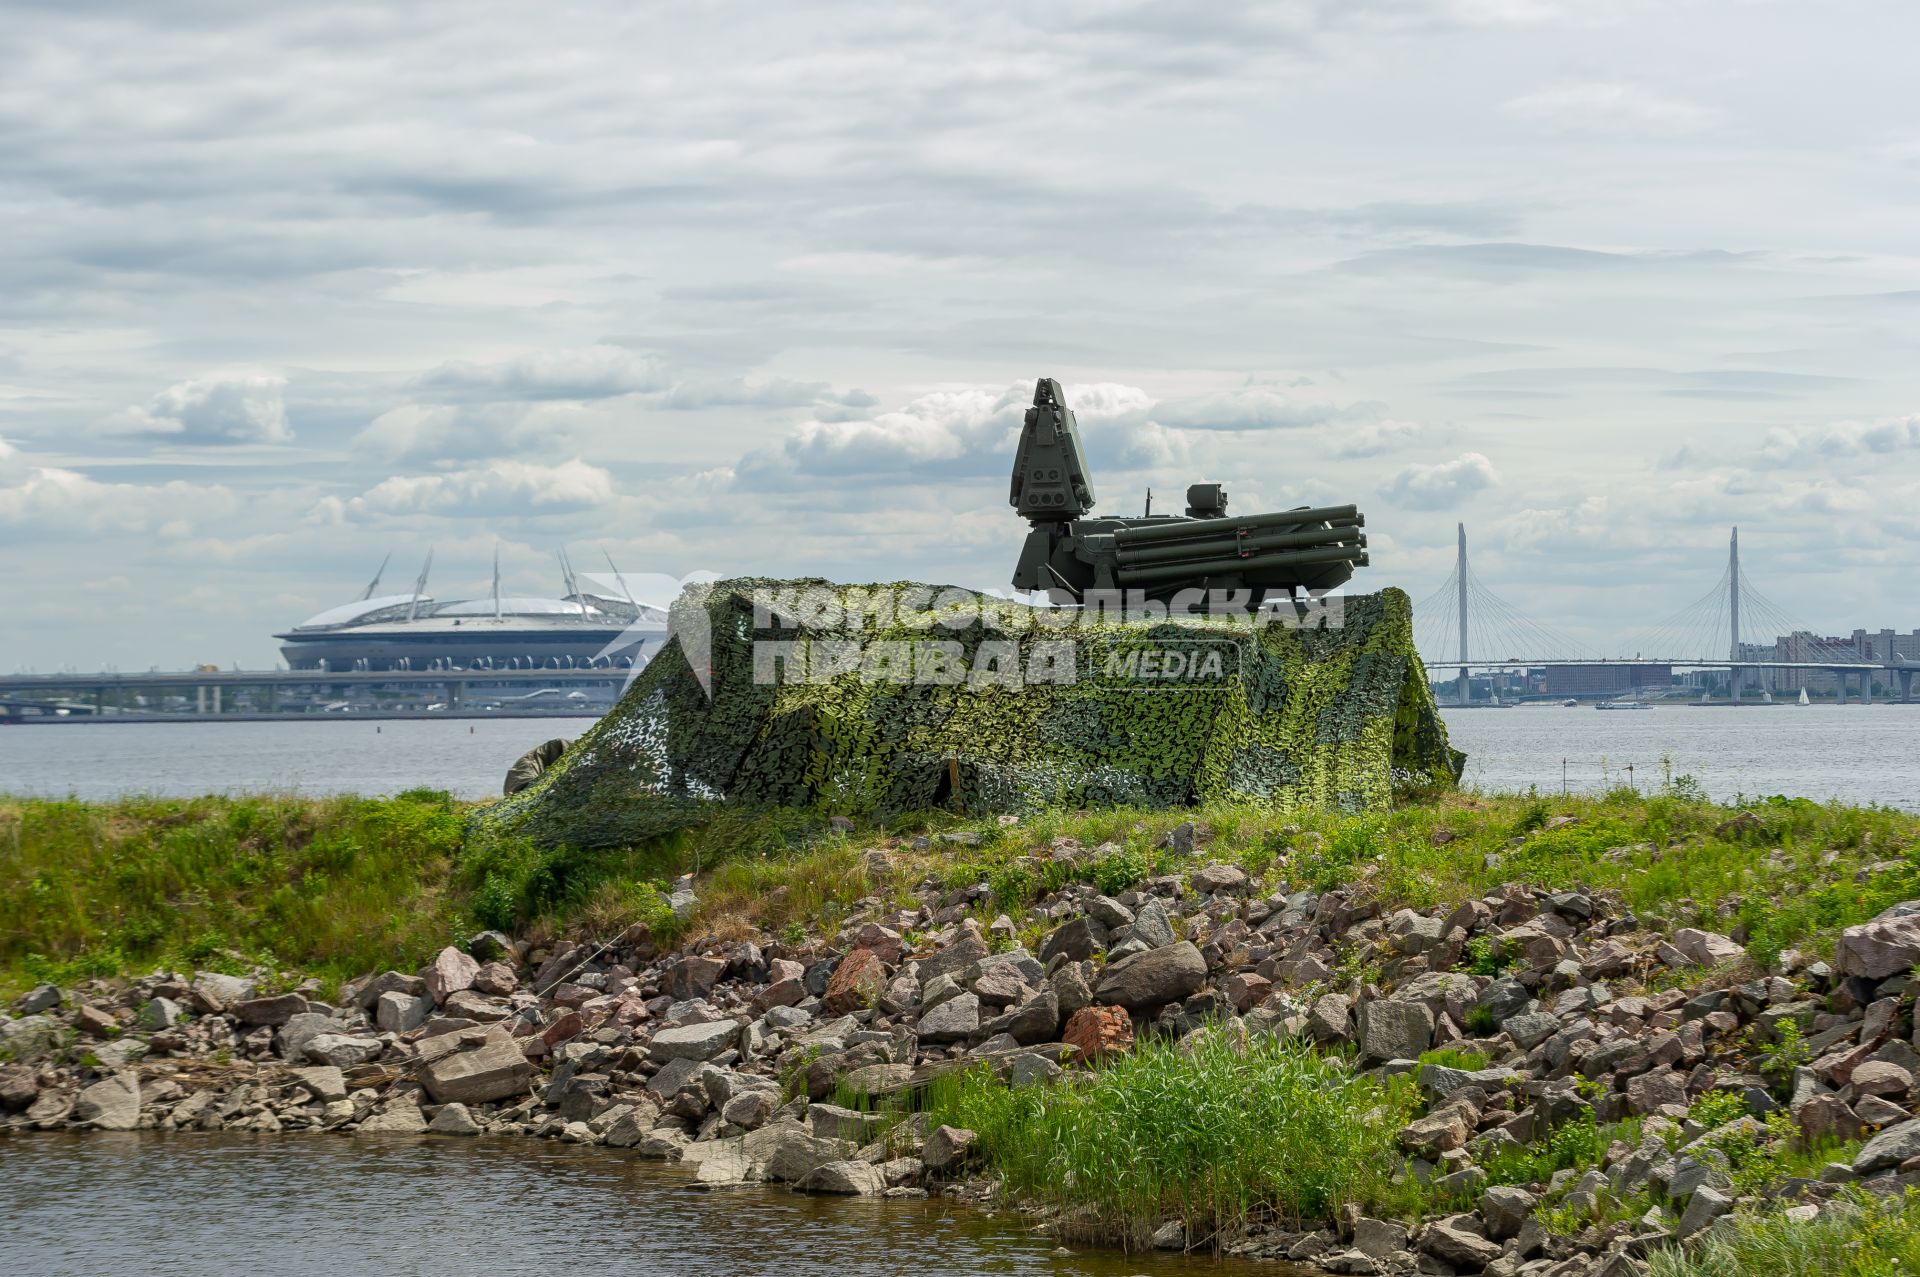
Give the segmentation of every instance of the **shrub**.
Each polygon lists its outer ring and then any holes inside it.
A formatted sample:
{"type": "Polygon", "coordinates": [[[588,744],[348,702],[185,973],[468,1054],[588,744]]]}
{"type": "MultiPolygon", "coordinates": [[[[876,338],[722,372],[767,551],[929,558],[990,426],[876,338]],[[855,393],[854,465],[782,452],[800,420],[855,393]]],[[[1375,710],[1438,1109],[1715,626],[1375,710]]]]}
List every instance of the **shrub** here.
{"type": "Polygon", "coordinates": [[[1650,1256],[1649,1277],[1746,1277],[1754,1273],[1772,1277],[1883,1277],[1920,1271],[1920,1196],[1909,1189],[1905,1196],[1885,1202],[1855,1195],[1826,1205],[1813,1220],[1794,1220],[1783,1212],[1735,1215],[1730,1224],[1713,1229],[1693,1250],[1663,1249],[1650,1256]]]}

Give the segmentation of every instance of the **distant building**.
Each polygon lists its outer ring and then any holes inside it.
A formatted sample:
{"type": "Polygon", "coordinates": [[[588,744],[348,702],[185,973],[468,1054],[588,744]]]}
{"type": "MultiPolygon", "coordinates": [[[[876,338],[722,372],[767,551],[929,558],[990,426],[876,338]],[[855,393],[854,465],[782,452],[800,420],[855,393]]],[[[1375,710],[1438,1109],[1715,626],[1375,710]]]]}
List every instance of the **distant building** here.
{"type": "Polygon", "coordinates": [[[1626,692],[1641,689],[1664,689],[1672,683],[1672,670],[1670,665],[1628,662],[1582,665],[1547,665],[1538,668],[1543,680],[1542,692],[1559,696],[1626,692]]]}

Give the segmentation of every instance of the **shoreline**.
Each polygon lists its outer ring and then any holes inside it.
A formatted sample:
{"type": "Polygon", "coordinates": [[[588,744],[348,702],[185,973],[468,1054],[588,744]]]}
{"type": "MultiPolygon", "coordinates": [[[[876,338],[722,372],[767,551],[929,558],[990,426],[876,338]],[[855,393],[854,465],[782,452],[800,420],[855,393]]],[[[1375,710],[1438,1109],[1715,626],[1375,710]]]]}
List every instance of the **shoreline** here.
{"type": "MultiPolygon", "coordinates": [[[[681,1162],[703,1187],[769,1182],[823,1194],[944,1196],[1020,1208],[1072,1238],[1290,1260],[1334,1272],[1630,1273],[1677,1247],[1729,1244],[1792,1207],[1812,1226],[1920,1186],[1920,1073],[1908,973],[1920,958],[1918,820],[1897,813],[1784,802],[1733,809],[1678,796],[1546,800],[1465,796],[1380,817],[1313,817],[1312,828],[1242,811],[1060,814],[912,833],[745,825],[712,833],[736,851],[662,891],[616,855],[571,898],[572,925],[551,913],[438,948],[426,962],[344,982],[206,967],[77,977],[26,991],[0,1026],[0,1122],[54,1128],[543,1136],[681,1162]],[[787,851],[749,849],[778,833],[787,851]]],[[[327,818],[357,829],[353,864],[372,871],[381,829],[470,899],[434,884],[445,928],[467,908],[520,909],[509,869],[536,885],[573,860],[459,845],[453,805],[420,796],[307,810],[307,852],[329,853],[327,818]]],[[[259,809],[214,802],[152,808],[178,842],[181,812],[253,825],[259,809]]],[[[683,839],[648,849],[656,865],[712,853],[683,839]]]]}

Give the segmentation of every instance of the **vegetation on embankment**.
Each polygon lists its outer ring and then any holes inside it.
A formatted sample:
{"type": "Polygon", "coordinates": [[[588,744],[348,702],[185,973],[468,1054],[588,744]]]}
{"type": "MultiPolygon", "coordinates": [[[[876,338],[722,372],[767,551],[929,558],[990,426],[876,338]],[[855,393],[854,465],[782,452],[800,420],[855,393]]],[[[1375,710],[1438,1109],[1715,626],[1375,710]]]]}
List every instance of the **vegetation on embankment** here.
{"type": "Polygon", "coordinates": [[[983,1153],[1012,1197],[1059,1211],[1065,1232],[1105,1239],[1148,1240],[1133,1233],[1145,1222],[1179,1220],[1187,1244],[1201,1249],[1257,1220],[1277,1220],[1287,1227],[1315,1227],[1347,1202],[1375,1205],[1407,1197],[1390,1179],[1401,1159],[1395,1138],[1418,1104],[1411,1084],[1384,1085],[1303,1044],[1266,1037],[1242,1043],[1223,1033],[1203,1032],[1177,1042],[1154,1040],[1092,1072],[1055,1086],[1008,1087],[980,1068],[937,1080],[922,1101],[932,1121],[977,1132],[983,1153]]]}
{"type": "Polygon", "coordinates": [[[1725,1230],[1714,1233],[1692,1252],[1674,1248],[1658,1250],[1650,1257],[1649,1277],[1889,1277],[1920,1272],[1920,1195],[1909,1194],[1886,1202],[1864,1195],[1823,1210],[1815,1219],[1798,1218],[1787,1212],[1737,1216],[1725,1230]]]}
{"type": "Polygon", "coordinates": [[[1009,825],[923,812],[877,826],[848,828],[800,811],[739,814],[621,851],[542,850],[523,840],[465,839],[466,806],[432,790],[379,799],[273,796],[113,801],[0,799],[0,992],[45,980],[146,971],[161,963],[209,967],[267,964],[333,977],[416,963],[453,937],[481,926],[545,934],[577,929],[602,938],[636,922],[652,924],[660,940],[707,933],[793,935],[833,929],[861,898],[903,893],[919,872],[953,887],[987,883],[983,913],[1006,914],[1029,943],[1045,928],[1025,906],[1072,877],[1115,893],[1188,859],[1168,845],[1176,828],[1191,821],[1207,859],[1239,863],[1262,888],[1351,886],[1391,907],[1423,908],[1478,896],[1505,882],[1618,891],[1633,910],[1734,932],[1763,966],[1785,945],[1823,947],[1837,930],[1920,893],[1920,816],[1777,797],[1723,805],[1706,802],[1684,776],[1651,794],[1622,789],[1597,797],[1455,795],[1383,814],[1282,813],[1251,805],[1217,804],[1182,813],[1131,809],[1041,813],[1009,825]],[[666,887],[681,874],[698,871],[699,907],[683,919],[667,910],[666,887]],[[885,846],[895,858],[896,873],[870,874],[864,853],[885,846]],[[1049,854],[1064,839],[1086,850],[1072,859],[1049,854]]]}

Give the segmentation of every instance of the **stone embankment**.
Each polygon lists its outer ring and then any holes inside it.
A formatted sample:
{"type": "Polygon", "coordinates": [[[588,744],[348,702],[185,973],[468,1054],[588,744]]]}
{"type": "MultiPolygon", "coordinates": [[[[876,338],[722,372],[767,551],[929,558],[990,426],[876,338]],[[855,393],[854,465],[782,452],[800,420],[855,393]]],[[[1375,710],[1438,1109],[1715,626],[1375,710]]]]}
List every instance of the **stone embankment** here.
{"type": "MultiPolygon", "coordinates": [[[[1387,912],[1352,890],[1255,892],[1245,871],[1195,854],[1188,868],[1111,897],[1073,883],[1032,906],[1047,928],[1030,953],[1004,915],[980,926],[985,884],[946,891],[928,879],[888,904],[864,899],[839,933],[802,941],[702,938],[661,954],[636,930],[603,945],[566,941],[545,949],[488,931],[411,972],[387,971],[328,991],[312,981],[281,992],[211,971],[29,992],[0,1024],[0,1123],[12,1128],[545,1137],[682,1161],[708,1187],[774,1181],[808,1192],[868,1195],[983,1192],[990,1184],[972,1133],[895,1115],[927,1081],[955,1067],[984,1064],[1013,1086],[1048,1085],[1147,1036],[1213,1032],[1294,1035],[1382,1075],[1411,1074],[1425,1102],[1400,1137],[1407,1168],[1438,1208],[1414,1222],[1372,1217],[1350,1204],[1308,1232],[1255,1222],[1223,1248],[1348,1273],[1478,1273],[1551,1277],[1642,1272],[1649,1251],[1699,1236],[1739,1206],[1776,1195],[1816,1214],[1848,1184],[1886,1194],[1920,1182],[1913,969],[1920,960],[1920,903],[1900,906],[1840,937],[1832,964],[1789,951],[1770,972],[1754,969],[1733,937],[1634,914],[1604,895],[1513,886],[1448,909],[1387,912]],[[1728,1149],[1779,1136],[1779,1112],[1807,1139],[1871,1137],[1849,1157],[1761,1186],[1737,1187],[1728,1149]],[[1636,1118],[1638,1137],[1532,1183],[1494,1182],[1486,1169],[1574,1124],[1636,1118]],[[1444,1047],[1469,1068],[1419,1059],[1444,1047]]],[[[1092,857],[1064,839],[1052,856],[1092,857]]]]}

